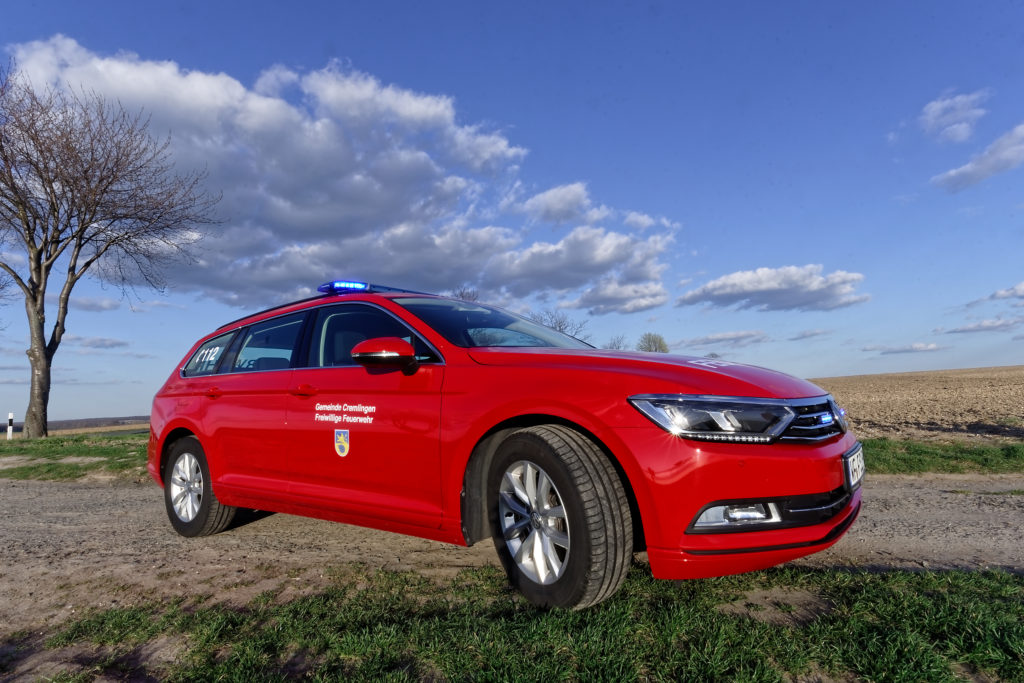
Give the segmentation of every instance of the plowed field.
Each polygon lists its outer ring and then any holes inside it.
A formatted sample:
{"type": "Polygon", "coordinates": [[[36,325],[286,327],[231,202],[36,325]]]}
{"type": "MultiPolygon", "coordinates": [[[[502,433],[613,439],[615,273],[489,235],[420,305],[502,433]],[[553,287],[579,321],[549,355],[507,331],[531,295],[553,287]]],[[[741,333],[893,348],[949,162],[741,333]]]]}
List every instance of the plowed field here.
{"type": "Polygon", "coordinates": [[[817,379],[813,381],[833,394],[850,416],[854,431],[862,438],[882,437],[948,441],[979,440],[1024,440],[1024,366],[1005,367],[927,372],[870,375],[817,379]]]}

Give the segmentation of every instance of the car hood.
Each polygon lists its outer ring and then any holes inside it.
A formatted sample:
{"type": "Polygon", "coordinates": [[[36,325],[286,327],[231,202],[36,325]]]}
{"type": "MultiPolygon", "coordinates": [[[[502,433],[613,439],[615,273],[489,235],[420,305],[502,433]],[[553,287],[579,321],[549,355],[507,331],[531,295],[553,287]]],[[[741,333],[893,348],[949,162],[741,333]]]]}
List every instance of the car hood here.
{"type": "Polygon", "coordinates": [[[473,361],[482,365],[576,370],[583,372],[620,375],[619,381],[627,385],[626,390],[632,393],[635,386],[637,393],[674,393],[741,396],[769,398],[801,398],[821,396],[828,393],[811,382],[779,372],[759,367],[708,358],[655,353],[586,349],[567,349],[543,347],[481,347],[467,350],[473,361]]]}

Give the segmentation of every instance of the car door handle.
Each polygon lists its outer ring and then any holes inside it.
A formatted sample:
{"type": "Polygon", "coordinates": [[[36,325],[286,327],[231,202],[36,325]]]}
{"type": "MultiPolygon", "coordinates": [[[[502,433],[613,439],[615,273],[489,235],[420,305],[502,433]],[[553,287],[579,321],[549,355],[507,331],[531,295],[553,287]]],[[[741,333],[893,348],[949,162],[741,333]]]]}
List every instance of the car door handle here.
{"type": "Polygon", "coordinates": [[[308,384],[300,384],[289,391],[294,396],[304,397],[312,396],[318,393],[318,390],[314,387],[308,384]]]}
{"type": "Polygon", "coordinates": [[[206,390],[205,394],[208,398],[215,399],[220,397],[224,394],[218,387],[212,387],[206,390]]]}

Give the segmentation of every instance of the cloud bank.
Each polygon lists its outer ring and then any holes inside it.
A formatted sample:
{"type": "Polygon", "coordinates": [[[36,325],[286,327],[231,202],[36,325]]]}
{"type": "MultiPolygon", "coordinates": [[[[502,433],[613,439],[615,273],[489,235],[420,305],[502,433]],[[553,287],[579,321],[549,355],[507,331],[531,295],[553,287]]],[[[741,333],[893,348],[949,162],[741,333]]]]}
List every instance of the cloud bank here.
{"type": "Polygon", "coordinates": [[[520,173],[527,151],[490,126],[460,122],[454,98],[382,83],[373,76],[334,62],[315,70],[301,71],[278,65],[268,67],[250,88],[227,74],[184,70],[176,62],[144,60],[133,54],[99,55],[62,35],[47,40],[21,44],[10,49],[18,67],[35,85],[92,89],[132,110],[144,109],[157,136],[170,131],[175,162],[182,168],[206,168],[210,190],[224,193],[218,209],[223,225],[202,242],[198,262],[169,278],[173,289],[245,307],[306,296],[321,282],[341,275],[436,292],[466,284],[495,299],[553,295],[596,314],[642,310],[663,304],[669,298],[659,278],[666,267],[661,260],[677,224],[636,211],[620,211],[593,201],[584,181],[530,192],[520,173]],[[530,232],[544,230],[543,240],[530,232]],[[655,224],[662,230],[643,232],[655,224]]]}

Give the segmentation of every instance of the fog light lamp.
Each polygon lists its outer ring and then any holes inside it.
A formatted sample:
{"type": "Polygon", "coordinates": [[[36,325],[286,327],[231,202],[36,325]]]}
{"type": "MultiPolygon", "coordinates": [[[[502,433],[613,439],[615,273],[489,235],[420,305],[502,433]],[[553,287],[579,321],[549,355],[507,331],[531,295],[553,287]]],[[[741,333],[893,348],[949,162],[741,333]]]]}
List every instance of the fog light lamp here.
{"type": "Polygon", "coordinates": [[[714,506],[704,511],[694,524],[694,528],[723,527],[764,524],[780,522],[781,518],[776,503],[754,503],[714,506]]]}

